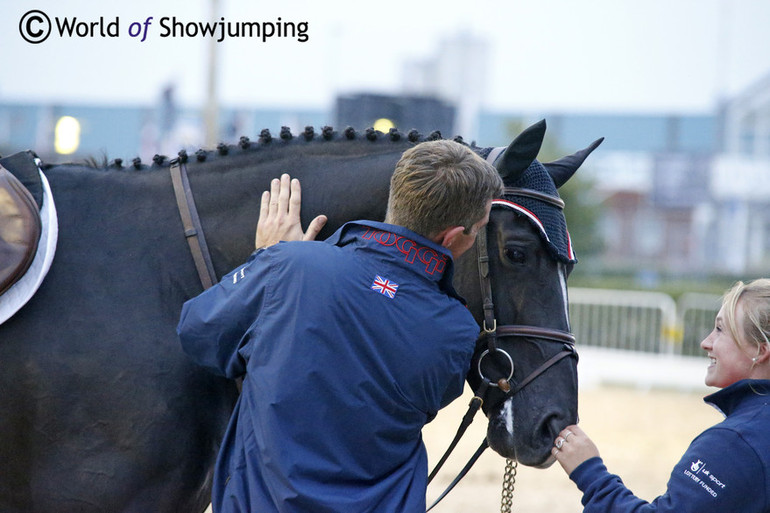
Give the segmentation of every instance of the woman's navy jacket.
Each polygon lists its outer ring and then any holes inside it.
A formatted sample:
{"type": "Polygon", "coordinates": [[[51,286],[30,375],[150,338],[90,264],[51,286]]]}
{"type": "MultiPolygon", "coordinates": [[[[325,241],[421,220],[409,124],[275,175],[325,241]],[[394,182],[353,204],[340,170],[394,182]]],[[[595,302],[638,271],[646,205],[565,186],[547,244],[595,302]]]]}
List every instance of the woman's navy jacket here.
{"type": "Polygon", "coordinates": [[[741,380],[705,398],[727,416],[724,421],[706,430],[693,440],[690,446],[672,472],[665,493],[650,503],[636,497],[622,482],[618,476],[609,473],[599,457],[589,459],[574,470],[570,476],[584,494],[582,500],[585,513],[627,513],[766,513],[770,511],[770,382],[766,380],[741,380]]]}
{"type": "Polygon", "coordinates": [[[231,378],[244,377],[242,391],[222,444],[215,473],[213,503],[215,512],[357,512],[425,512],[427,460],[420,429],[443,407],[461,394],[479,328],[452,286],[453,258],[444,248],[402,227],[372,222],[347,223],[325,242],[286,242],[255,253],[246,264],[224,277],[220,283],[184,305],[178,331],[184,349],[197,363],[218,374],[231,378]]]}

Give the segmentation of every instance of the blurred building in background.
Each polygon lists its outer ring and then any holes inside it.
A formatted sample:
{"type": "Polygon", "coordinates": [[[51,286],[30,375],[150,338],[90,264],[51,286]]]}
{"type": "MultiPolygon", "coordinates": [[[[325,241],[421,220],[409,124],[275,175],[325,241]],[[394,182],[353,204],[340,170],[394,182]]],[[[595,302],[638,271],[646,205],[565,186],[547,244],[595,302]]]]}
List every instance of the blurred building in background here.
{"type": "MultiPolygon", "coordinates": [[[[522,128],[544,117],[548,124],[547,140],[571,152],[602,136],[607,139],[578,174],[592,182],[592,200],[601,205],[600,229],[604,245],[602,251],[582,261],[603,271],[643,269],[652,284],[661,273],[685,275],[719,273],[741,276],[765,275],[770,265],[770,75],[724,103],[711,115],[605,113],[587,114],[548,112],[498,112],[454,102],[451,92],[430,95],[442,75],[440,59],[413,68],[422,70],[421,88],[390,96],[365,93],[341,96],[331,109],[251,108],[220,108],[220,140],[235,144],[242,134],[255,139],[264,127],[276,133],[285,125],[297,134],[307,126],[343,129],[349,125],[362,132],[379,121],[378,129],[387,132],[388,122],[407,133],[413,127],[426,134],[438,129],[446,139],[458,135],[481,146],[506,146],[522,128]],[[462,126],[470,126],[471,136],[464,132],[462,126]]],[[[172,88],[162,91],[155,105],[111,106],[10,104],[0,102],[0,155],[31,149],[49,163],[88,159],[104,160],[141,158],[148,163],[156,153],[173,156],[182,148],[193,152],[203,145],[204,131],[203,111],[175,104],[172,88]]],[[[458,48],[456,64],[464,61],[458,48]]]]}
{"type": "Polygon", "coordinates": [[[434,97],[454,105],[457,111],[454,123],[456,134],[461,134],[466,139],[471,140],[479,138],[479,114],[482,109],[482,101],[486,94],[488,57],[490,53],[489,44],[485,39],[466,32],[461,33],[440,39],[436,52],[429,58],[417,60],[409,60],[405,62],[402,71],[402,90],[404,94],[434,97]]]}

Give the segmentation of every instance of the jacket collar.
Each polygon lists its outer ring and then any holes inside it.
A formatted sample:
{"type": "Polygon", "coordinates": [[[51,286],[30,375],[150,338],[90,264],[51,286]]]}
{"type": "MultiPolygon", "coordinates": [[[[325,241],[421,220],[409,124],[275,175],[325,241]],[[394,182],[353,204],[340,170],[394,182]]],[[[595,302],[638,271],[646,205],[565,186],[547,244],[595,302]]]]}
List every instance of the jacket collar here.
{"type": "Polygon", "coordinates": [[[710,404],[726,416],[747,407],[770,402],[770,380],[754,380],[747,379],[739,381],[705,397],[704,400],[707,404],[710,404]]]}
{"type": "Polygon", "coordinates": [[[454,265],[451,252],[442,246],[402,226],[367,220],[359,220],[346,223],[324,242],[342,246],[355,243],[384,253],[395,260],[403,262],[405,266],[428,279],[438,283],[440,288],[450,295],[464,302],[463,298],[458,295],[452,284],[454,265]]]}

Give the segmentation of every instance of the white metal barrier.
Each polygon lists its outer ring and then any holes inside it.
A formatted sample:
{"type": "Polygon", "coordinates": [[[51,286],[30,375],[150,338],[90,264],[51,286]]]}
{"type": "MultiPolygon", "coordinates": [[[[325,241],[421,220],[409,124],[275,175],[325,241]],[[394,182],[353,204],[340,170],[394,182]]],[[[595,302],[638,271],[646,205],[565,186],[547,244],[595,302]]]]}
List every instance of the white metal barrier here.
{"type": "Polygon", "coordinates": [[[715,318],[721,306],[721,297],[717,295],[694,293],[686,293],[680,297],[677,305],[678,311],[678,319],[682,327],[682,333],[681,354],[691,356],[698,356],[704,354],[699,344],[710,332],[714,328],[715,318]]]}
{"type": "Polygon", "coordinates": [[[699,356],[702,352],[698,345],[713,326],[714,319],[719,307],[719,297],[705,294],[683,294],[678,305],[667,293],[570,287],[569,291],[571,327],[579,344],[612,349],[621,349],[651,353],[699,356]]]}

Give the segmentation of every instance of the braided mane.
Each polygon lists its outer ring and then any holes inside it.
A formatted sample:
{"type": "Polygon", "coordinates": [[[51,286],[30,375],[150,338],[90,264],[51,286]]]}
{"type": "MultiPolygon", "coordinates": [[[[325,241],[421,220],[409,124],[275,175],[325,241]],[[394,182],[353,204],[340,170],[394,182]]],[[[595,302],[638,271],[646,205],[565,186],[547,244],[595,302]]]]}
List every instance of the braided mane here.
{"type": "MultiPolygon", "coordinates": [[[[437,130],[425,135],[414,129],[404,133],[393,127],[386,134],[371,127],[361,132],[349,126],[339,132],[328,126],[322,127],[319,133],[313,126],[308,126],[298,135],[293,135],[289,127],[283,126],[277,138],[272,135],[269,129],[262,129],[256,142],[245,136],[241,136],[237,144],[220,143],[214,150],[199,149],[192,156],[184,149],[180,150],[175,158],[157,154],[153,156],[151,165],[143,163],[140,157],[133,158],[128,165],[121,157],[109,162],[105,156],[101,163],[94,158],[87,158],[83,164],[93,169],[143,171],[169,167],[176,159],[185,164],[192,158],[199,162],[204,162],[212,156],[225,156],[233,154],[253,151],[278,145],[295,145],[311,143],[321,143],[335,141],[368,141],[374,143],[381,141],[396,143],[406,141],[416,143],[443,139],[442,134],[437,130]]],[[[456,136],[452,140],[475,149],[475,143],[468,145],[461,136],[456,136]]]]}

